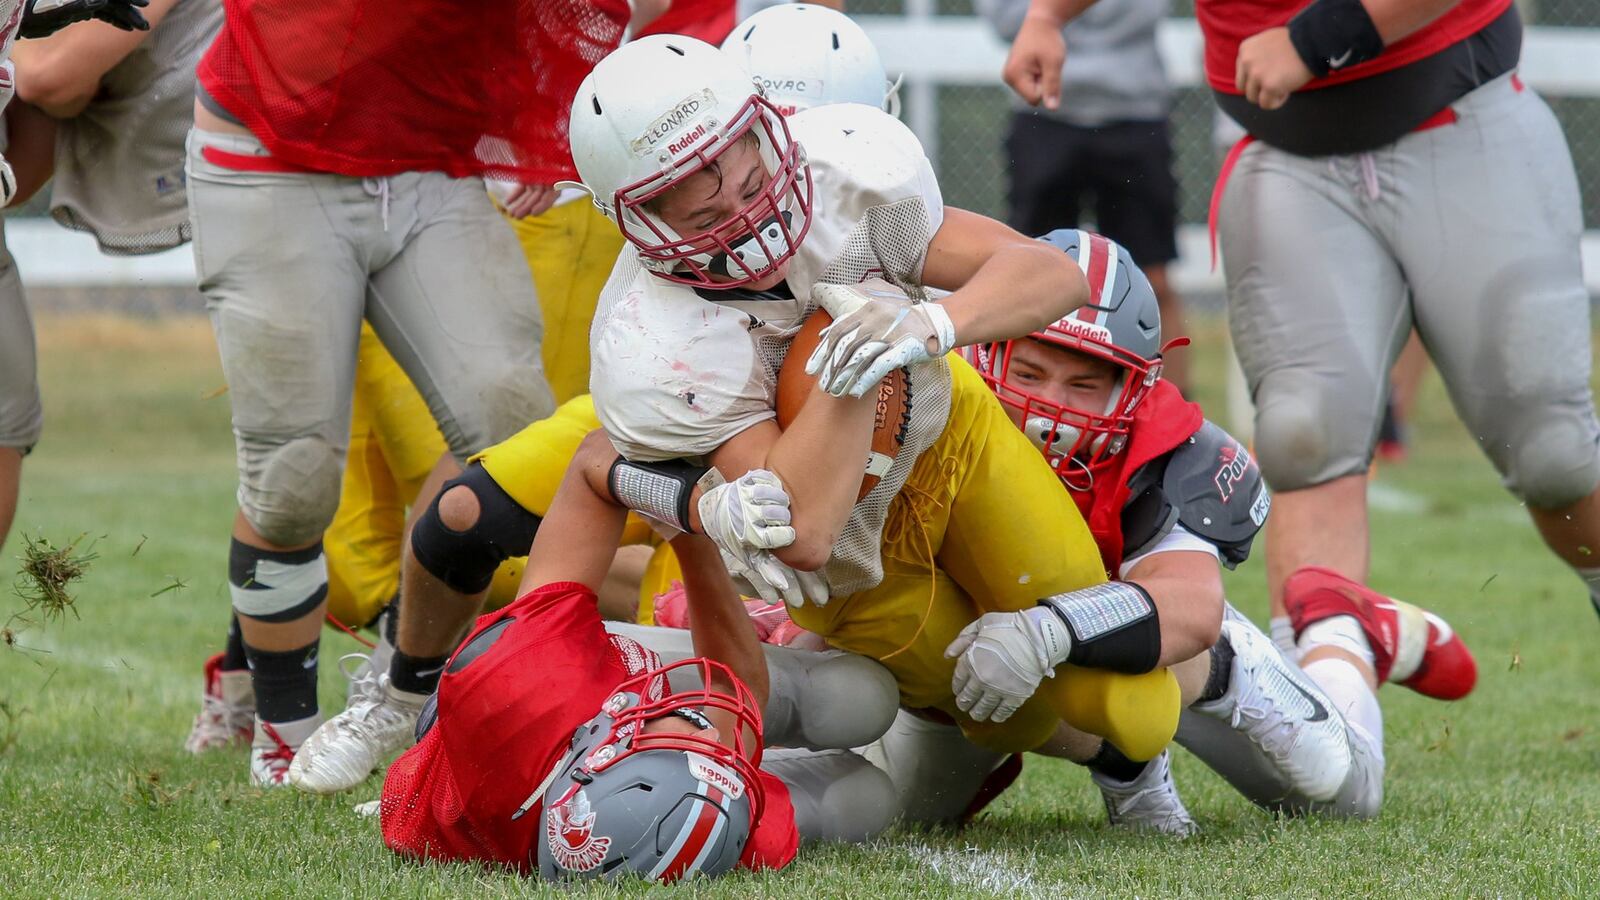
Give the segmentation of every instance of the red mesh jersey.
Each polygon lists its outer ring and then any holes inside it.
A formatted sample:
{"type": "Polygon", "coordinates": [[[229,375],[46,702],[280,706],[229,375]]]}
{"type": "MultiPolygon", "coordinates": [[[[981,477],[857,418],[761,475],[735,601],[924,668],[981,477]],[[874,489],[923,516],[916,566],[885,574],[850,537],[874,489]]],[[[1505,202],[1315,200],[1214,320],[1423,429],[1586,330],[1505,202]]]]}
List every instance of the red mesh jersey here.
{"type": "Polygon", "coordinates": [[[458,177],[482,173],[535,184],[575,177],[566,139],[570,102],[583,78],[620,40],[630,12],[626,0],[479,0],[473,4],[435,3],[394,4],[367,0],[225,0],[226,24],[199,65],[198,76],[206,92],[259,137],[274,157],[308,168],[352,176],[383,176],[408,171],[441,171],[458,177]]]}
{"type": "Polygon", "coordinates": [[[674,0],[667,11],[639,32],[639,36],[658,34],[683,34],[697,38],[713,45],[720,45],[735,25],[735,3],[731,0],[674,0]]]}

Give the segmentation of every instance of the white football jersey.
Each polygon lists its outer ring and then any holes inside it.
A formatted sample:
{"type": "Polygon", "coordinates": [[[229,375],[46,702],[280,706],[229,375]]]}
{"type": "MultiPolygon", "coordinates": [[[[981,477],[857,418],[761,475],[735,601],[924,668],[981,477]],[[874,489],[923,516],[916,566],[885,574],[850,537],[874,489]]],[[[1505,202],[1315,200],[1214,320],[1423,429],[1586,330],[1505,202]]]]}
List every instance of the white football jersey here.
{"type": "MultiPolygon", "coordinates": [[[[927,248],[943,219],[943,204],[936,178],[918,140],[900,121],[876,108],[840,103],[804,111],[789,119],[791,134],[806,150],[814,187],[810,228],[789,266],[787,283],[795,299],[765,299],[745,291],[705,292],[659,279],[645,271],[630,248],[625,248],[601,294],[591,333],[591,390],[599,419],[620,453],[634,460],[704,457],[746,429],[775,417],[776,379],[790,341],[816,306],[809,295],[816,283],[856,283],[870,276],[881,276],[916,297],[925,296],[920,281],[927,248]]],[[[911,367],[909,390],[916,399],[906,440],[892,467],[854,511],[841,536],[826,575],[837,596],[852,593],[882,581],[878,548],[889,502],[902,487],[914,461],[942,433],[949,411],[949,373],[943,359],[911,367]]]]}

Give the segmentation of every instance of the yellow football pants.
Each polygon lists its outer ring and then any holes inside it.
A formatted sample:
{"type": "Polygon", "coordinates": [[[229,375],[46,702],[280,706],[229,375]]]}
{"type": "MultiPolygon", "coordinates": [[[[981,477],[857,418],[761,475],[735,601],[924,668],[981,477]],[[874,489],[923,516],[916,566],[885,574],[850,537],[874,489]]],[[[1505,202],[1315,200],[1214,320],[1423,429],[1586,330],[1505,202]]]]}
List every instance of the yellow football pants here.
{"type": "Polygon", "coordinates": [[[890,506],[883,539],[884,580],[877,586],[826,605],[792,610],[793,619],[834,646],[879,660],[895,674],[906,707],[937,710],[953,718],[974,743],[1004,752],[1031,751],[1047,741],[1063,718],[1082,730],[1105,736],[1132,758],[1147,760],[1166,746],[1177,726],[1178,700],[1175,679],[1163,669],[1145,676],[1125,676],[1064,667],[1004,723],[976,723],[955,707],[952,686],[955,663],[944,651],[963,628],[985,612],[1012,611],[1033,607],[1043,597],[1105,582],[1100,554],[1076,506],[1039,453],[1007,417],[995,397],[969,365],[952,356],[952,406],[946,430],[914,466],[905,486],[890,506]]]}

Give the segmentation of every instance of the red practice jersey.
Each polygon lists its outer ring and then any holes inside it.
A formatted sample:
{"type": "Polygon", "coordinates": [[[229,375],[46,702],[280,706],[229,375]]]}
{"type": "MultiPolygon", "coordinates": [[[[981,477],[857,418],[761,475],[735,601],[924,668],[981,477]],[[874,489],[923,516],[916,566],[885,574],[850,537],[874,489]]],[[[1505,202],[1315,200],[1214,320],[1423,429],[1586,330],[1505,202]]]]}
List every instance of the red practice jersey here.
{"type": "MultiPolygon", "coordinates": [[[[1231,94],[1241,94],[1236,85],[1236,63],[1239,45],[1246,39],[1268,29],[1286,25],[1293,16],[1309,4],[1308,0],[1196,0],[1196,15],[1205,39],[1205,66],[1209,84],[1215,90],[1231,94]]],[[[1427,26],[1386,48],[1378,57],[1313,80],[1301,90],[1308,90],[1356,80],[1394,69],[1427,57],[1479,31],[1506,11],[1512,0],[1463,0],[1427,26]]]]}
{"type": "MultiPolygon", "coordinates": [[[[554,583],[534,590],[503,609],[478,619],[473,635],[509,617],[515,621],[476,659],[458,671],[447,671],[440,680],[437,722],[418,744],[402,754],[389,769],[382,791],[381,815],[384,841],[395,852],[418,859],[471,860],[507,866],[526,874],[536,871],[536,843],[543,817],[539,802],[514,821],[512,816],[566,754],[575,730],[595,716],[620,683],[660,664],[655,654],[630,639],[605,632],[592,590],[576,583],[554,583]]],[[[787,787],[778,778],[762,771],[765,810],[744,850],[740,865],[750,868],[781,868],[793,860],[799,840],[787,787]]]]}
{"type": "Polygon", "coordinates": [[[398,4],[368,0],[225,0],[225,25],[198,66],[198,79],[206,92],[261,140],[273,157],[307,169],[360,177],[393,175],[409,171],[440,171],[458,177],[485,174],[533,184],[575,177],[567,140],[567,117],[578,86],[595,64],[619,44],[630,13],[627,0],[482,0],[466,5],[447,3],[398,4]]]}

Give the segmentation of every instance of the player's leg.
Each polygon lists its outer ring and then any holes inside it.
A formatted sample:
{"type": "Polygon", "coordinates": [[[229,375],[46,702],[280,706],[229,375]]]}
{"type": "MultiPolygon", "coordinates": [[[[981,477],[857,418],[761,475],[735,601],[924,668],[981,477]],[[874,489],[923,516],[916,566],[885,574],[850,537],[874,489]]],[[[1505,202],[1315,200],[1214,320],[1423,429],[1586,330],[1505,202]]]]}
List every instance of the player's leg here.
{"type": "Polygon", "coordinates": [[[772,748],[764,752],[761,769],[778,777],[787,787],[796,825],[803,841],[863,842],[872,839],[889,827],[900,816],[894,786],[884,772],[851,750],[815,750],[772,748]]]}
{"type": "Polygon", "coordinates": [[[1377,434],[1388,372],[1412,321],[1407,291],[1388,245],[1374,232],[1362,174],[1354,158],[1305,160],[1256,142],[1241,154],[1223,195],[1218,221],[1229,294],[1230,330],[1256,406],[1255,451],[1264,476],[1276,494],[1266,529],[1267,574],[1273,616],[1283,616],[1281,585],[1290,573],[1306,565],[1323,565],[1364,581],[1368,563],[1366,472],[1377,434]]]}
{"type": "Polygon", "coordinates": [[[295,767],[296,785],[318,793],[347,789],[363,780],[384,757],[406,739],[397,725],[379,730],[356,726],[373,719],[371,709],[387,710],[378,720],[395,723],[411,715],[410,697],[424,697],[436,688],[437,672],[479,609],[499,566],[512,556],[524,556],[583,436],[599,426],[590,399],[584,394],[473,460],[461,474],[443,483],[433,499],[415,520],[402,561],[401,602],[395,653],[381,690],[332,719],[295,767]]]}
{"type": "Polygon", "coordinates": [[[1546,105],[1511,75],[1479,88],[1455,104],[1459,122],[1403,139],[1399,159],[1413,163],[1404,173],[1418,193],[1403,222],[1429,221],[1425,234],[1411,229],[1396,240],[1415,274],[1419,332],[1439,368],[1455,407],[1512,492],[1524,501],[1546,544],[1587,583],[1592,601],[1600,612],[1600,565],[1593,551],[1600,543],[1600,432],[1590,388],[1591,352],[1589,301],[1582,280],[1579,245],[1582,223],[1574,168],[1560,126],[1546,105]],[[1495,248],[1488,253],[1473,250],[1485,240],[1495,248]]]}
{"type": "Polygon", "coordinates": [[[510,221],[531,269],[545,328],[541,351],[546,374],[557,404],[589,391],[589,333],[599,295],[625,242],[619,231],[585,198],[557,205],[542,215],[510,221]]]}
{"type": "Polygon", "coordinates": [[[0,549],[5,545],[18,503],[23,455],[38,441],[42,428],[42,407],[38,385],[34,330],[15,261],[4,243],[4,233],[0,229],[0,549]]]}
{"type": "MultiPolygon", "coordinates": [[[[1096,185],[1098,231],[1127,248],[1148,279],[1157,299],[1164,333],[1170,337],[1185,335],[1183,305],[1168,277],[1168,264],[1176,260],[1177,182],[1173,174],[1172,145],[1166,120],[1119,123],[1097,130],[1092,175],[1096,185]]],[[[1164,356],[1163,378],[1187,393],[1187,353],[1181,351],[1164,356]]]]}
{"type": "Polygon", "coordinates": [[[350,247],[377,219],[376,205],[363,203],[360,182],[330,183],[292,174],[237,172],[206,161],[199,148],[210,144],[245,156],[262,152],[253,138],[193,133],[190,143],[188,191],[196,262],[230,392],[239,469],[239,511],[233,527],[229,566],[230,591],[252,673],[258,718],[252,758],[252,779],[263,784],[284,784],[290,757],[317,724],[316,655],[325,606],[327,573],[321,538],[336,510],[349,427],[351,395],[366,270],[350,247]]]}
{"type": "MultiPolygon", "coordinates": [[[[929,452],[944,457],[940,480],[948,497],[948,526],[938,550],[938,564],[972,598],[980,613],[1013,611],[1031,608],[1044,598],[1104,583],[1105,573],[1099,551],[1074,501],[1035,447],[1010,421],[997,399],[965,361],[951,361],[952,397],[948,444],[938,444],[929,452]]],[[[1170,673],[1163,668],[1137,675],[1066,665],[1042,683],[1036,695],[1063,719],[1082,730],[1107,737],[1134,758],[1150,760],[1169,742],[1177,723],[1180,693],[1170,673]]],[[[914,470],[906,497],[940,496],[914,470]]],[[[992,736],[1007,731],[1008,723],[978,723],[992,736]]],[[[997,749],[1033,749],[1001,745],[997,749]]]]}
{"type": "Polygon", "coordinates": [[[1008,224],[1022,234],[1041,235],[1061,227],[1076,227],[1080,222],[1082,196],[1088,187],[1090,174],[1084,160],[1088,131],[1033,111],[1013,112],[1004,146],[1010,164],[1008,168],[1008,224]]]}

